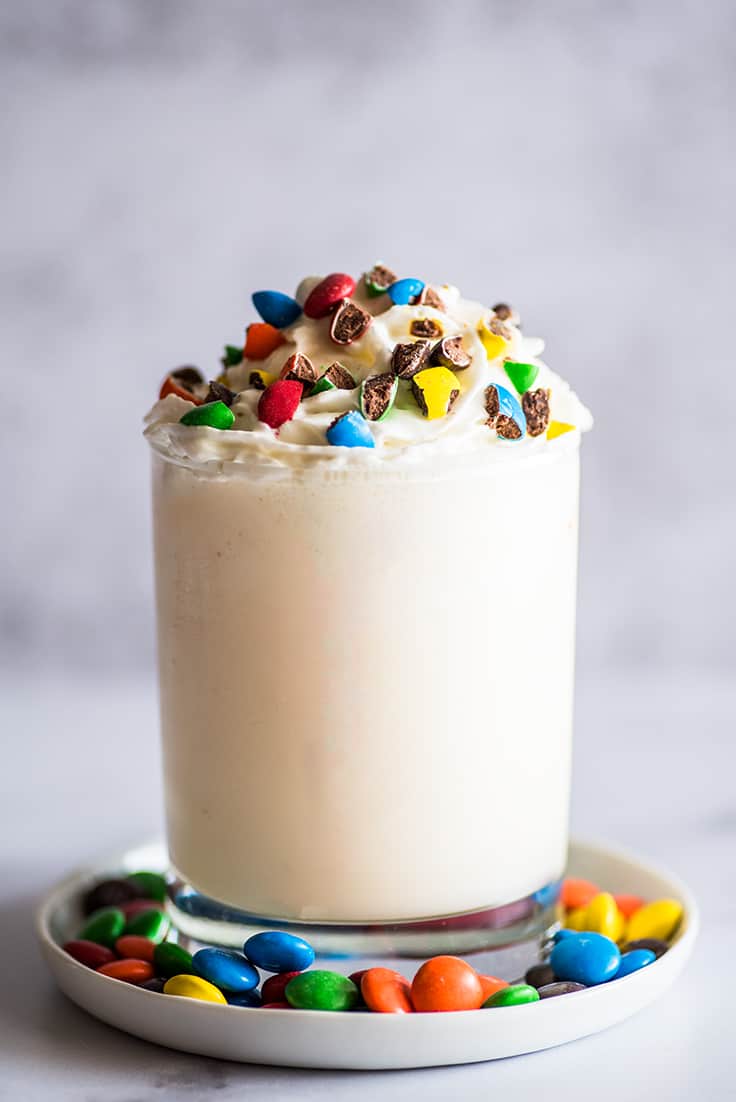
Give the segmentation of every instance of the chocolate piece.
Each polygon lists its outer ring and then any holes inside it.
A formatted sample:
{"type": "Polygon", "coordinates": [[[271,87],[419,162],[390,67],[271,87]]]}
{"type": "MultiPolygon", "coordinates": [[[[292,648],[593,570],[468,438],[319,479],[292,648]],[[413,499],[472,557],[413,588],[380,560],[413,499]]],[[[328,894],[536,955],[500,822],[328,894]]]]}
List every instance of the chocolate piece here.
{"type": "Polygon", "coordinates": [[[502,323],[507,321],[511,324],[518,326],[521,322],[518,313],[509,305],[505,303],[498,303],[491,308],[494,314],[502,323]]]}
{"type": "Polygon", "coordinates": [[[389,268],[381,264],[376,264],[369,272],[365,273],[364,279],[368,292],[371,296],[375,296],[385,293],[389,287],[398,279],[397,275],[389,268]]]}
{"type": "Polygon", "coordinates": [[[336,360],[327,369],[324,374],[337,389],[346,390],[356,389],[357,383],[349,371],[336,360]]]}
{"type": "Polygon", "coordinates": [[[509,327],[502,322],[498,317],[491,317],[487,323],[487,329],[492,333],[503,338],[509,342],[512,338],[512,333],[509,327]]]}
{"type": "Polygon", "coordinates": [[[452,382],[457,381],[451,371],[444,367],[430,367],[416,374],[411,381],[412,393],[422,414],[429,419],[435,419],[444,416],[450,412],[460,393],[459,389],[451,386],[452,382]]]}
{"type": "Polygon", "coordinates": [[[186,365],[173,370],[168,374],[187,390],[193,391],[196,386],[204,384],[205,380],[201,372],[194,366],[186,365]]]}
{"type": "Polygon", "coordinates": [[[317,371],[309,358],[301,353],[295,353],[287,359],[280,373],[280,379],[294,380],[302,383],[305,387],[310,386],[316,382],[318,377],[317,371]]]}
{"type": "Polygon", "coordinates": [[[442,327],[436,320],[427,318],[413,320],[410,327],[410,332],[412,336],[436,339],[442,336],[443,332],[442,327]]]}
{"type": "Polygon", "coordinates": [[[494,384],[490,384],[486,389],[485,394],[485,407],[488,417],[486,424],[491,428],[495,429],[500,410],[500,403],[498,391],[494,384]]]}
{"type": "Polygon", "coordinates": [[[462,336],[446,337],[439,341],[432,350],[430,357],[430,363],[440,366],[444,366],[456,371],[466,369],[472,363],[472,356],[464,347],[462,336]]]}
{"type": "Polygon", "coordinates": [[[335,311],[330,330],[330,336],[333,341],[341,345],[347,345],[362,337],[372,322],[372,315],[353,302],[349,299],[343,299],[335,311]]]}
{"type": "Polygon", "coordinates": [[[204,400],[205,404],[217,401],[221,401],[228,407],[232,406],[237,397],[237,393],[226,386],[216,381],[211,380],[209,383],[209,389],[204,400]]]}
{"type": "Polygon", "coordinates": [[[539,388],[532,391],[526,391],[522,397],[522,408],[527,420],[527,430],[530,436],[535,437],[543,434],[548,428],[550,417],[549,390],[539,388]]]}
{"type": "Polygon", "coordinates": [[[523,434],[521,429],[517,423],[511,418],[502,414],[496,418],[495,427],[498,436],[503,439],[512,440],[520,439],[523,434]]]}
{"type": "Polygon", "coordinates": [[[440,311],[445,311],[446,307],[444,301],[435,289],[425,284],[423,289],[417,300],[418,304],[429,306],[440,311]]]}
{"type": "Polygon", "coordinates": [[[263,377],[265,373],[260,370],[254,370],[249,373],[248,382],[249,386],[255,389],[262,391],[266,389],[267,384],[263,377]]]}
{"type": "Polygon", "coordinates": [[[362,416],[369,421],[379,421],[388,413],[393,405],[398,387],[398,379],[392,372],[388,372],[367,378],[361,385],[360,403],[362,416]]]}
{"type": "Polygon", "coordinates": [[[391,360],[391,372],[403,379],[410,379],[425,366],[429,355],[430,345],[427,340],[420,340],[414,343],[398,344],[394,348],[391,360]]]}

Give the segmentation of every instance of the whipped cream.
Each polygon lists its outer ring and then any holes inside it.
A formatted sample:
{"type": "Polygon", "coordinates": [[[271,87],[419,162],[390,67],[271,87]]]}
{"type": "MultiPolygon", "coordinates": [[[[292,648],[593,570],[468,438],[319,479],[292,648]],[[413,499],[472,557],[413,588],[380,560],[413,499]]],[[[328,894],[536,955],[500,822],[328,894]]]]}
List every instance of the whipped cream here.
{"type": "MultiPolygon", "coordinates": [[[[303,314],[282,333],[286,341],[264,360],[244,360],[224,370],[218,378],[239,395],[231,407],[235,420],[230,431],[178,424],[193,404],[173,394],[156,403],[147,415],[145,433],[154,449],[170,458],[199,465],[260,460],[277,466],[303,467],[327,463],[353,467],[372,466],[388,461],[413,462],[431,457],[477,452],[488,458],[510,459],[555,448],[592,426],[592,416],[566,382],[540,359],[545,343],[537,337],[526,337],[517,325],[504,321],[509,338],[501,356],[489,361],[478,329],[494,317],[491,308],[463,298],[455,286],[435,286],[445,308],[440,310],[427,305],[393,305],[387,295],[368,297],[361,279],[352,298],[374,316],[364,336],[343,347],[330,338],[330,318],[312,319],[303,314]],[[260,369],[278,378],[287,358],[297,351],[307,356],[320,373],[337,360],[357,381],[389,370],[395,344],[412,342],[411,325],[418,319],[431,319],[441,327],[443,337],[461,336],[472,361],[468,368],[456,372],[460,393],[447,416],[429,420],[422,415],[408,381],[401,381],[395,404],[384,420],[370,423],[375,443],[374,449],[331,447],[326,440],[326,431],[338,416],[359,406],[359,390],[328,390],[302,400],[293,418],[276,431],[258,419],[257,407],[262,391],[248,384],[251,372],[260,369]],[[526,435],[520,440],[504,440],[488,427],[484,391],[492,382],[514,392],[503,365],[504,358],[534,364],[540,369],[532,389],[548,389],[551,420],[573,425],[575,430],[555,439],[526,435]]],[[[300,284],[296,297],[302,303],[321,277],[309,277],[300,284]]]]}

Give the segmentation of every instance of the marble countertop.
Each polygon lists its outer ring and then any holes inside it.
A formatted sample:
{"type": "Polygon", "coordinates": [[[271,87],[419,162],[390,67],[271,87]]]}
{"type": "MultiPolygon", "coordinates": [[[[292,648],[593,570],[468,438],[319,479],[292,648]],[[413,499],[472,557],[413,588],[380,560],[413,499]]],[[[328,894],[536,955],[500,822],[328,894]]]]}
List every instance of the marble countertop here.
{"type": "Polygon", "coordinates": [[[0,777],[0,835],[3,839],[2,902],[3,981],[0,985],[0,1029],[4,1043],[0,1098],[60,1102],[185,1102],[189,1098],[313,1099],[328,1091],[334,1100],[485,1099],[497,1095],[575,1100],[689,1100],[696,1095],[714,1102],[733,1097],[732,1056],[727,1047],[727,965],[736,907],[733,714],[736,709],[736,689],[731,682],[674,672],[669,676],[583,678],[579,690],[572,828],[579,834],[631,848],[668,866],[691,885],[702,906],[702,932],[692,962],[670,995],[619,1027],[562,1048],[488,1064],[420,1071],[368,1073],[302,1071],[224,1063],[163,1049],[121,1034],[86,1015],[55,990],[34,943],[31,911],[48,886],[69,869],[113,848],[161,831],[155,691],[151,681],[17,678],[0,683],[0,724],[6,740],[5,766],[0,777]]]}

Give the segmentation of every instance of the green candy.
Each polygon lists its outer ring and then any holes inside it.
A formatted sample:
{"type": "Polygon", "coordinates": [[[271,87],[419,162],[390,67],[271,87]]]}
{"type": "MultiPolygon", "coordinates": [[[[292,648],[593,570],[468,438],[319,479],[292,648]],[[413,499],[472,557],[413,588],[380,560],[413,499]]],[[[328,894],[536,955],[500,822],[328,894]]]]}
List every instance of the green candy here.
{"type": "Polygon", "coordinates": [[[367,420],[377,422],[384,420],[392,409],[396,399],[398,388],[398,377],[389,372],[369,377],[361,382],[359,399],[361,415],[367,420]]]}
{"type": "Polygon", "coordinates": [[[314,384],[309,393],[308,397],[312,397],[320,393],[335,390],[336,388],[335,384],[329,379],[325,373],[314,384]]]}
{"type": "Polygon", "coordinates": [[[192,957],[190,953],[174,942],[163,942],[156,945],[153,954],[154,965],[158,974],[163,977],[168,978],[182,974],[195,974],[192,964],[192,957]]]}
{"type": "Polygon", "coordinates": [[[234,422],[234,415],[231,410],[224,402],[219,400],[194,407],[180,418],[180,423],[189,426],[206,426],[221,430],[228,430],[234,422]]]}
{"type": "Polygon", "coordinates": [[[539,370],[537,365],[509,360],[504,360],[504,367],[507,374],[512,383],[519,394],[524,394],[534,383],[537,377],[539,370]]]}
{"type": "Polygon", "coordinates": [[[130,919],[125,927],[125,934],[145,937],[157,944],[164,940],[169,928],[169,921],[166,915],[159,910],[153,909],[140,912],[130,919]]]}
{"type": "Polygon", "coordinates": [[[326,970],[314,970],[304,972],[292,979],[285,988],[285,998],[293,1007],[306,1010],[347,1011],[355,1007],[360,998],[357,986],[346,976],[326,970]]]}
{"type": "Polygon", "coordinates": [[[106,907],[93,912],[77,935],[78,939],[90,941],[113,949],[116,939],[123,934],[126,924],[125,914],[119,909],[114,907],[106,907]]]}
{"type": "Polygon", "coordinates": [[[138,871],[128,876],[127,880],[133,882],[136,886],[140,888],[146,898],[154,900],[158,902],[164,902],[167,894],[167,886],[165,878],[160,874],[148,871],[138,871]]]}
{"type": "Polygon", "coordinates": [[[242,362],[243,356],[243,347],[225,344],[224,349],[224,353],[221,358],[221,362],[224,367],[229,367],[236,366],[242,362]]]}
{"type": "Polygon", "coordinates": [[[538,1001],[540,997],[538,991],[532,986],[525,984],[517,984],[498,990],[482,1004],[482,1008],[490,1008],[514,1006],[538,1001]]]}

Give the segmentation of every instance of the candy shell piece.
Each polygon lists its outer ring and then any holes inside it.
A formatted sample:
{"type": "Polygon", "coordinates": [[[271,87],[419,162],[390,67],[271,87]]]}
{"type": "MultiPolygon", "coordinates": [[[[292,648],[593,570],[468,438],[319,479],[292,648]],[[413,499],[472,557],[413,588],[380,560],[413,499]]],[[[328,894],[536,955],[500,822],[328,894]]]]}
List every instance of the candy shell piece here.
{"type": "Polygon", "coordinates": [[[163,381],[159,394],[159,400],[173,394],[197,405],[202,404],[203,398],[195,391],[204,385],[204,378],[199,370],[192,366],[186,365],[172,371],[163,381]]]}
{"type": "Polygon", "coordinates": [[[260,977],[256,969],[244,955],[234,950],[211,947],[199,949],[192,957],[192,966],[195,973],[225,992],[236,992],[249,991],[257,987],[260,977]]]}
{"type": "Polygon", "coordinates": [[[96,970],[102,966],[116,960],[116,955],[112,949],[93,941],[85,939],[73,939],[63,944],[63,949],[74,959],[85,966],[96,970]]]}
{"type": "Polygon", "coordinates": [[[425,962],[416,973],[411,988],[411,999],[416,1011],[425,1012],[439,1012],[478,1009],[483,1001],[483,990],[478,976],[474,969],[462,959],[452,956],[437,956],[425,962]]]}
{"type": "Polygon", "coordinates": [[[331,313],[343,299],[350,299],[356,288],[355,280],[349,275],[345,273],[331,273],[320,281],[310,292],[304,304],[304,314],[308,317],[314,319],[325,317],[331,313]]]}
{"type": "Polygon", "coordinates": [[[126,879],[113,878],[99,882],[86,892],[82,900],[83,914],[88,915],[103,908],[111,907],[118,907],[122,904],[143,898],[143,894],[138,886],[126,879]]]}
{"type": "Polygon", "coordinates": [[[531,388],[537,378],[539,371],[539,367],[534,364],[519,362],[506,359],[503,365],[507,375],[514,386],[517,392],[521,395],[531,388]]]}
{"type": "Polygon", "coordinates": [[[155,944],[148,938],[137,935],[123,935],[115,942],[115,949],[119,957],[146,961],[153,964],[155,944]]]}
{"type": "Polygon", "coordinates": [[[339,416],[328,428],[326,434],[327,442],[334,446],[375,448],[375,443],[367,422],[358,411],[353,410],[339,416]]]}
{"type": "Polygon", "coordinates": [[[401,379],[410,379],[426,366],[430,352],[430,343],[426,340],[419,340],[415,342],[397,344],[393,349],[391,363],[391,371],[401,379]]]}
{"type": "Polygon", "coordinates": [[[244,354],[243,347],[227,344],[225,344],[223,354],[220,361],[224,368],[233,367],[239,365],[242,361],[244,354]]]}
{"type": "Polygon", "coordinates": [[[412,391],[416,401],[423,415],[429,420],[437,419],[446,415],[451,409],[460,392],[460,384],[453,372],[445,367],[430,367],[417,372],[412,378],[412,391]]]}
{"type": "Polygon", "coordinates": [[[408,305],[421,295],[425,285],[423,281],[415,278],[403,278],[392,283],[387,290],[388,296],[395,305],[408,305]]]}
{"type": "Polygon", "coordinates": [[[335,309],[330,329],[330,336],[333,342],[344,346],[352,344],[363,336],[371,324],[372,316],[358,305],[348,299],[344,299],[335,309]]]}
{"type": "Polygon", "coordinates": [[[165,994],[191,998],[227,1005],[227,1001],[223,993],[216,987],[200,976],[183,974],[169,978],[163,988],[165,994]]]}
{"type": "Polygon", "coordinates": [[[560,895],[560,901],[566,909],[574,909],[586,906],[601,890],[597,885],[588,880],[568,877],[563,880],[560,895]]]}
{"type": "Polygon", "coordinates": [[[264,322],[278,329],[282,329],[291,325],[298,319],[302,312],[302,308],[296,300],[283,292],[271,290],[253,292],[252,302],[264,322]]]}
{"type": "Polygon", "coordinates": [[[262,1007],[262,999],[260,993],[254,989],[250,990],[235,992],[225,991],[226,999],[229,1005],[252,1008],[262,1007]]]}
{"type": "Polygon", "coordinates": [[[575,937],[566,938],[558,942],[553,948],[549,962],[558,980],[572,981],[591,986],[597,985],[611,979],[616,973],[620,965],[621,955],[617,946],[610,938],[595,932],[584,932],[575,937]]]}
{"type": "Polygon", "coordinates": [[[309,398],[317,396],[319,394],[337,389],[334,382],[325,374],[321,375],[309,392],[308,396],[309,398]]]}
{"type": "Polygon", "coordinates": [[[610,893],[602,892],[595,896],[588,904],[585,910],[585,929],[603,934],[617,942],[623,935],[625,924],[623,917],[620,913],[613,897],[610,893]]]}
{"type": "Polygon", "coordinates": [[[394,405],[398,389],[398,377],[390,372],[368,377],[361,383],[360,392],[360,410],[365,420],[377,422],[384,420],[394,405]]]}
{"type": "Polygon", "coordinates": [[[550,421],[547,431],[546,436],[549,441],[569,432],[574,431],[575,426],[571,424],[557,421],[550,421]]]}
{"type": "Polygon", "coordinates": [[[313,948],[303,939],[293,934],[280,931],[266,931],[252,935],[245,943],[243,951],[250,962],[265,971],[276,973],[282,973],[292,971],[301,972],[310,967],[314,961],[315,955],[313,948]]]}
{"type": "Polygon", "coordinates": [[[572,993],[586,989],[584,984],[568,981],[556,981],[538,989],[540,999],[550,998],[572,993]]]}
{"type": "Polygon", "coordinates": [[[251,360],[264,360],[278,347],[286,341],[279,329],[274,326],[264,322],[257,322],[249,325],[246,331],[246,339],[243,354],[244,358],[251,360]]]}
{"type": "Polygon", "coordinates": [[[506,353],[510,345],[512,334],[506,325],[498,319],[493,317],[486,320],[482,320],[477,330],[489,361],[495,360],[506,353]]]}
{"type": "Polygon", "coordinates": [[[115,960],[97,969],[98,973],[125,982],[137,985],[142,984],[154,978],[154,972],[153,965],[146,960],[132,959],[115,960]]]}
{"type": "Polygon", "coordinates": [[[149,939],[157,944],[164,940],[168,932],[170,923],[168,918],[159,908],[153,908],[139,913],[127,921],[124,931],[126,935],[138,935],[149,939]]]}
{"type": "Polygon", "coordinates": [[[618,979],[630,974],[654,962],[657,958],[652,950],[644,949],[636,949],[622,955],[620,965],[613,979],[618,979]]]}
{"type": "Polygon", "coordinates": [[[381,263],[376,263],[370,271],[365,273],[364,280],[367,292],[372,297],[376,297],[387,292],[389,287],[397,281],[397,276],[393,271],[381,263]]]}
{"type": "Polygon", "coordinates": [[[615,894],[613,897],[620,912],[626,920],[628,919],[644,905],[645,900],[638,896],[627,894],[615,894]]]}
{"type": "Polygon", "coordinates": [[[249,387],[262,391],[276,381],[277,376],[265,371],[261,369],[255,369],[249,372],[248,381],[249,387]]]}
{"type": "Polygon", "coordinates": [[[380,1013],[411,1013],[414,1009],[411,999],[411,988],[407,979],[399,973],[391,969],[378,967],[365,970],[361,980],[360,990],[364,1001],[370,1010],[380,1013]]]}
{"type": "Polygon", "coordinates": [[[190,410],[180,418],[180,423],[189,426],[204,426],[224,431],[232,427],[234,420],[234,415],[227,405],[221,401],[215,401],[198,406],[190,410]]]}
{"type": "Polygon", "coordinates": [[[166,978],[181,974],[193,974],[194,971],[191,954],[181,946],[173,942],[164,942],[154,945],[153,962],[158,974],[166,978]]]}
{"type": "Polygon", "coordinates": [[[643,938],[653,938],[665,941],[669,941],[675,933],[683,917],[683,906],[675,899],[661,899],[646,904],[633,915],[629,921],[627,934],[629,941],[637,940],[643,938]]]}
{"type": "Polygon", "coordinates": [[[478,978],[481,984],[482,996],[484,1002],[498,991],[510,986],[508,982],[500,979],[496,977],[479,974],[478,978]]]}
{"type": "Polygon", "coordinates": [[[264,1004],[269,1003],[276,1003],[283,1002],[285,989],[288,984],[295,976],[301,973],[298,971],[288,971],[270,976],[263,984],[261,990],[261,996],[264,1004]]]}
{"type": "Polygon", "coordinates": [[[143,897],[154,900],[158,902],[164,902],[167,895],[167,883],[165,877],[158,873],[147,871],[139,871],[129,875],[127,879],[139,888],[143,897]]]}
{"type": "Polygon", "coordinates": [[[317,371],[309,358],[302,353],[297,352],[288,357],[283,366],[280,373],[280,378],[299,381],[305,389],[311,387],[317,380],[318,376],[317,371]]]}
{"type": "Polygon", "coordinates": [[[90,916],[77,935],[77,940],[84,940],[98,943],[112,949],[118,937],[122,935],[125,929],[126,921],[121,909],[114,907],[105,907],[95,912],[90,916]]]}
{"type": "Polygon", "coordinates": [[[292,419],[299,405],[303,391],[303,385],[296,380],[278,379],[265,388],[261,395],[258,404],[258,419],[267,424],[273,429],[277,429],[286,422],[292,419]]]}
{"type": "Polygon", "coordinates": [[[494,429],[499,437],[505,440],[519,440],[526,434],[526,419],[518,399],[508,390],[498,384],[490,384],[485,390],[485,404],[488,417],[487,423],[490,428],[494,429]]]}
{"type": "MultiPolygon", "coordinates": [[[[237,393],[222,383],[216,380],[210,380],[209,387],[205,401],[209,403],[217,401],[221,401],[230,408],[234,403],[237,397],[237,393]]],[[[165,899],[166,891],[166,881],[162,878],[164,895],[161,900],[165,899]]],[[[144,874],[152,876],[157,874],[144,874]]],[[[156,895],[151,898],[158,898],[156,895]]]]}
{"type": "Polygon", "coordinates": [[[472,356],[465,348],[462,336],[454,336],[441,339],[434,347],[430,354],[430,364],[438,366],[443,366],[455,371],[468,369],[472,362],[472,356]]]}
{"type": "Polygon", "coordinates": [[[666,942],[660,939],[652,938],[643,938],[633,941],[627,941],[621,948],[622,954],[639,949],[647,949],[653,951],[657,960],[668,951],[668,946],[666,942]]]}
{"type": "Polygon", "coordinates": [[[353,1009],[359,1000],[358,989],[348,977],[328,970],[313,970],[302,972],[291,980],[285,990],[286,999],[290,1005],[298,1009],[310,1010],[343,1011],[353,1009]]]}
{"type": "Polygon", "coordinates": [[[498,991],[483,1002],[482,1008],[487,1009],[522,1005],[528,1003],[539,1001],[540,995],[536,988],[527,984],[514,984],[498,991]]]}

